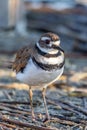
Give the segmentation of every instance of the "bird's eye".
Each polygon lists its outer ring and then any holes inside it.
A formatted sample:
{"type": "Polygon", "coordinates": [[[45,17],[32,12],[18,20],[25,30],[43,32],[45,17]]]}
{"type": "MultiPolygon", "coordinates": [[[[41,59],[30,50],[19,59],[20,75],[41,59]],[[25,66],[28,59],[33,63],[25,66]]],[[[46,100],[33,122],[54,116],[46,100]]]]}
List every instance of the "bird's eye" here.
{"type": "Polygon", "coordinates": [[[50,42],[51,41],[47,39],[46,41],[45,39],[46,44],[49,44],[50,42]]]}

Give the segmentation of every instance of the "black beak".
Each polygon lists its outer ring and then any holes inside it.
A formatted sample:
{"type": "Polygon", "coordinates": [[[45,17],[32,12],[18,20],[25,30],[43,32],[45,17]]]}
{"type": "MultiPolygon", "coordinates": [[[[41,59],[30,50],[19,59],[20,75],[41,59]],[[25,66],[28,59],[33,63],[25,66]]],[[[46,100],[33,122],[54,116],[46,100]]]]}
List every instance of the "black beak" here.
{"type": "Polygon", "coordinates": [[[52,48],[57,49],[63,52],[64,54],[64,51],[60,46],[52,45],[52,48]]]}

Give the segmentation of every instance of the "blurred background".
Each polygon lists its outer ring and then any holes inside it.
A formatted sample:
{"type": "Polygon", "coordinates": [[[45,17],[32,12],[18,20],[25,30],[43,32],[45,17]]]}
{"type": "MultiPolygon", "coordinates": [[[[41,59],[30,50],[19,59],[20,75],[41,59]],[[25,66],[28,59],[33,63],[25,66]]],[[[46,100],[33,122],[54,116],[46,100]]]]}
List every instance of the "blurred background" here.
{"type": "MultiPolygon", "coordinates": [[[[69,109],[63,108],[65,104],[61,103],[57,106],[52,106],[50,100],[48,105],[50,113],[54,117],[60,114],[59,118],[66,119],[70,119],[71,122],[73,118],[77,121],[73,120],[76,124],[78,119],[82,121],[84,116],[84,124],[86,118],[86,126],[87,126],[87,70],[87,0],[0,0],[0,111],[2,107],[2,110],[0,112],[6,116],[6,112],[4,114],[4,109],[7,110],[8,115],[7,116],[8,117],[9,113],[7,108],[11,105],[10,102],[16,101],[19,105],[19,107],[17,103],[16,108],[13,102],[13,107],[10,114],[12,114],[15,109],[21,107],[22,112],[23,114],[25,108],[29,110],[29,104],[24,105],[19,102],[23,102],[29,101],[28,96],[28,87],[15,79],[15,73],[11,69],[5,68],[9,61],[14,61],[15,55],[18,50],[24,46],[29,44],[33,44],[38,41],[38,40],[43,33],[50,32],[54,32],[60,36],[61,43],[61,47],[64,49],[66,58],[65,63],[65,67],[64,72],[60,79],[53,85],[48,88],[47,96],[52,100],[57,99],[61,99],[67,102],[71,102],[71,104],[75,105],[75,110],[79,105],[82,109],[78,113],[78,109],[77,109],[78,115],[68,104],[69,109]],[[82,114],[81,112],[85,107],[86,115],[83,116],[84,110],[82,114]],[[4,107],[1,106],[3,102],[5,102],[4,107]],[[9,105],[6,106],[6,101],[9,105]],[[61,108],[58,108],[60,104],[61,108]]],[[[39,112],[43,111],[42,103],[41,99],[37,97],[38,93],[34,97],[35,102],[34,103],[35,111],[39,112]],[[38,104],[40,105],[38,110],[38,104]]],[[[62,127],[64,128],[70,125],[70,129],[72,125],[67,123],[62,125],[58,124],[51,124],[58,128],[62,127]]],[[[16,114],[18,117],[11,115],[9,117],[11,116],[17,119],[20,121],[20,115],[24,123],[25,116],[16,114]]],[[[25,120],[29,122],[29,117],[25,120]]],[[[26,112],[26,115],[30,114],[26,112]]],[[[80,126],[77,124],[78,128],[80,126]]],[[[83,127],[83,122],[82,125],[83,127]]]]}
{"type": "Polygon", "coordinates": [[[70,57],[71,53],[76,54],[78,53],[79,54],[86,55],[87,47],[87,0],[57,0],[10,0],[4,1],[6,0],[1,0],[0,3],[0,53],[15,53],[18,49],[26,44],[30,44],[37,41],[41,34],[45,33],[46,32],[52,32],[56,33],[60,36],[61,40],[61,45],[64,49],[66,53],[70,53],[69,55],[70,57]],[[25,41],[29,40],[28,41],[28,42],[25,41]]]}

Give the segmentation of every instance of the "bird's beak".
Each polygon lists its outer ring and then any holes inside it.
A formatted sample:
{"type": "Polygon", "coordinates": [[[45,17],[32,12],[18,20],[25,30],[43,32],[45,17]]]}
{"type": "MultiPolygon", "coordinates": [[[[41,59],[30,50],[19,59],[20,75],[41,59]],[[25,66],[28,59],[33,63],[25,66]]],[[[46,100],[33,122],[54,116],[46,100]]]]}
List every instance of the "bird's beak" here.
{"type": "Polygon", "coordinates": [[[53,49],[61,50],[63,52],[65,51],[59,46],[53,45],[52,46],[53,49]]]}
{"type": "Polygon", "coordinates": [[[61,50],[64,54],[64,50],[59,46],[58,45],[58,50],[61,50]]]}

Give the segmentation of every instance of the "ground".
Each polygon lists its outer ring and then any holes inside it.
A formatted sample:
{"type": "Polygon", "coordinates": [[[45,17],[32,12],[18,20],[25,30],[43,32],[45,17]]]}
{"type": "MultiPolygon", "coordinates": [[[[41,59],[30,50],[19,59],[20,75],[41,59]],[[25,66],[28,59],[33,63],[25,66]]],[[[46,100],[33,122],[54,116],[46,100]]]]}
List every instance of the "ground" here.
{"type": "MultiPolygon", "coordinates": [[[[87,83],[87,75],[86,71],[87,67],[85,65],[87,62],[85,58],[78,58],[78,60],[74,58],[66,58],[66,61],[64,73],[60,80],[55,83],[55,84],[48,87],[46,97],[49,111],[51,119],[50,121],[43,123],[43,121],[45,114],[43,102],[40,90],[34,90],[34,97],[33,101],[35,114],[37,118],[37,122],[36,123],[32,123],[31,118],[31,114],[30,103],[28,93],[28,86],[23,84],[16,80],[15,76],[15,72],[9,69],[7,69],[2,66],[0,69],[0,128],[5,130],[9,129],[13,130],[16,129],[20,130],[25,129],[25,130],[29,129],[36,130],[54,130],[58,129],[63,130],[86,130],[87,128],[87,87],[86,89],[87,83]]],[[[1,59],[8,60],[12,59],[12,56],[1,55],[1,59]]]]}

